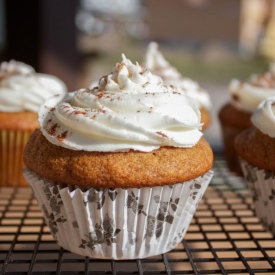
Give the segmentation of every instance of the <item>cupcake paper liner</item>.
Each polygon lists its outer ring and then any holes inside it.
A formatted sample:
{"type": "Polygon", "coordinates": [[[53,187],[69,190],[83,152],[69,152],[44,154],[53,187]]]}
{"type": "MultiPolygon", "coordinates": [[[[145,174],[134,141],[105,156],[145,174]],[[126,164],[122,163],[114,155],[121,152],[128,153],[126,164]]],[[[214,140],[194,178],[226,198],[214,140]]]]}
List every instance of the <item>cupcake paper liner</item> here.
{"type": "Polygon", "coordinates": [[[185,234],[200,201],[213,175],[213,171],[209,171],[204,175],[192,180],[172,185],[141,188],[131,188],[101,189],[74,187],[62,184],[55,185],[50,181],[40,177],[35,173],[26,168],[23,172],[26,179],[32,189],[54,238],[61,247],[79,255],[96,258],[113,259],[132,259],[143,258],[167,252],[175,247],[182,239],[185,234]]]}
{"type": "Polygon", "coordinates": [[[261,221],[266,229],[269,230],[275,237],[275,172],[262,169],[259,168],[250,164],[244,160],[240,158],[240,162],[244,175],[244,177],[247,182],[251,196],[255,206],[255,210],[258,217],[261,221]]]}
{"type": "Polygon", "coordinates": [[[1,130],[0,133],[0,186],[9,186],[13,187],[22,186],[28,186],[22,174],[22,168],[24,167],[23,158],[23,151],[26,144],[32,132],[33,131],[21,131],[5,130],[1,130]]]}

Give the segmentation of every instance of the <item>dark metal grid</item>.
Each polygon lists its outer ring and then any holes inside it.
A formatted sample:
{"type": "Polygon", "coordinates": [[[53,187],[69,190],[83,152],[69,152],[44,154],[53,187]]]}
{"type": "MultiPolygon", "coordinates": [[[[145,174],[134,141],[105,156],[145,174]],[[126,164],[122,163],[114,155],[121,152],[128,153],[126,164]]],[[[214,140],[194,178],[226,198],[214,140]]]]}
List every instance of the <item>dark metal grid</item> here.
{"type": "Polygon", "coordinates": [[[270,233],[266,232],[255,215],[250,197],[243,180],[228,172],[224,160],[220,158],[216,158],[213,170],[215,175],[206,193],[199,206],[187,233],[183,241],[173,250],[165,254],[140,260],[128,261],[115,261],[84,258],[64,250],[55,243],[49,232],[48,228],[44,223],[42,215],[36,202],[28,188],[0,188],[0,274],[126,274],[267,274],[275,274],[275,240],[270,233]]]}

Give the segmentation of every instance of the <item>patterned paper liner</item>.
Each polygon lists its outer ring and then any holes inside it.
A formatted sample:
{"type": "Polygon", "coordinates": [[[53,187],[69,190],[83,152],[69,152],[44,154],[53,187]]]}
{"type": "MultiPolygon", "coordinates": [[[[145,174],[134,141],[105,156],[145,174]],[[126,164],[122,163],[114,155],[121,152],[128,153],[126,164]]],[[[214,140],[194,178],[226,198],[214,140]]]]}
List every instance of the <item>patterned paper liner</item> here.
{"type": "Polygon", "coordinates": [[[126,189],[118,188],[113,190],[105,189],[98,190],[91,188],[87,190],[77,187],[73,190],[68,186],[54,185],[49,181],[40,177],[26,168],[23,172],[26,179],[32,189],[54,238],[61,247],[80,255],[96,258],[113,259],[130,259],[143,258],[167,252],[175,247],[182,239],[185,234],[198,205],[213,175],[212,170],[193,180],[168,186],[162,186],[150,188],[130,188],[126,189]]]}
{"type": "Polygon", "coordinates": [[[275,172],[262,169],[259,168],[250,164],[244,160],[240,159],[241,166],[243,170],[245,180],[247,181],[251,196],[255,206],[256,213],[258,217],[261,221],[266,229],[269,230],[275,237],[275,172]]]}
{"type": "Polygon", "coordinates": [[[1,130],[0,133],[0,186],[9,186],[13,187],[22,186],[28,186],[22,174],[22,168],[24,167],[23,158],[23,151],[26,144],[32,132],[33,131],[21,131],[5,130],[1,130]]]}

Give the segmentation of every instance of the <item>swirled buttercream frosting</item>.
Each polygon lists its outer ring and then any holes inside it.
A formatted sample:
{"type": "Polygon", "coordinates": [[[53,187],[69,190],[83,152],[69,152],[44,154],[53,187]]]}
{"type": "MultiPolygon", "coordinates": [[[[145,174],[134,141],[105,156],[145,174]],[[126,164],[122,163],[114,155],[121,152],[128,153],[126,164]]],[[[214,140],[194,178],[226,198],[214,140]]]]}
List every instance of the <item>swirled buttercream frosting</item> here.
{"type": "Polygon", "coordinates": [[[185,93],[189,97],[195,101],[199,106],[199,108],[204,108],[208,110],[212,107],[210,96],[205,90],[200,87],[198,83],[194,81],[189,78],[182,76],[180,72],[168,62],[158,48],[158,44],[154,42],[151,42],[148,47],[145,58],[144,65],[147,68],[153,73],[161,77],[166,85],[172,85],[181,88],[185,93]]]}
{"type": "Polygon", "coordinates": [[[236,79],[231,80],[229,85],[229,89],[231,94],[231,105],[237,109],[245,112],[252,113],[262,101],[271,96],[275,96],[275,61],[270,66],[269,71],[261,74],[253,74],[246,82],[242,82],[236,79]]]}
{"type": "Polygon", "coordinates": [[[0,112],[18,112],[27,111],[38,112],[40,106],[47,98],[57,94],[66,94],[67,89],[64,83],[56,77],[48,75],[35,73],[34,69],[30,66],[13,60],[9,62],[3,62],[0,67],[0,112]]]}
{"type": "Polygon", "coordinates": [[[90,89],[84,89],[62,96],[50,97],[39,109],[39,122],[44,136],[53,144],[76,150],[109,152],[135,150],[147,152],[157,149],[161,146],[190,147],[195,145],[202,136],[199,109],[180,89],[170,86],[164,86],[161,78],[152,74],[138,63],[134,64],[123,55],[123,61],[116,64],[110,74],[101,78],[97,87],[90,89]]]}
{"type": "Polygon", "coordinates": [[[260,103],[258,107],[254,112],[251,118],[252,122],[256,128],[260,130],[263,133],[268,135],[273,138],[275,138],[275,96],[273,96],[260,103]]]}

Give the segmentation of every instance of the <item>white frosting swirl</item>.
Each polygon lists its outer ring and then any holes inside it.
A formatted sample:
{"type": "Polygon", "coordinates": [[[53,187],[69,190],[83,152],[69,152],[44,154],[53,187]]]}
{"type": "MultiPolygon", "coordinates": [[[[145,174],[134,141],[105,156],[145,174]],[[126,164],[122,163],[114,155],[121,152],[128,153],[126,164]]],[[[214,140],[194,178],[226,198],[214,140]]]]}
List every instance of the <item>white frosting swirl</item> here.
{"type": "Polygon", "coordinates": [[[163,146],[190,147],[196,144],[202,136],[199,110],[196,104],[191,101],[180,89],[164,86],[161,78],[152,74],[146,69],[137,64],[133,64],[123,56],[123,61],[115,65],[111,74],[102,78],[99,82],[99,87],[92,89],[84,89],[68,94],[63,98],[59,96],[48,99],[41,107],[39,111],[39,120],[42,132],[51,143],[75,150],[98,151],[127,151],[131,149],[148,152],[163,146]]]}
{"type": "Polygon", "coordinates": [[[158,49],[158,44],[154,42],[151,42],[148,47],[146,54],[144,65],[149,70],[153,73],[160,76],[163,80],[165,85],[172,85],[181,88],[185,92],[187,96],[194,100],[199,106],[200,109],[202,107],[209,111],[212,106],[210,96],[205,90],[200,87],[198,83],[186,77],[183,77],[176,68],[171,66],[158,49]]]}
{"type": "Polygon", "coordinates": [[[271,96],[275,96],[275,62],[270,65],[270,70],[262,74],[253,74],[247,82],[242,82],[238,80],[234,79],[229,83],[229,88],[231,95],[231,104],[237,109],[245,112],[252,113],[262,101],[271,96]]]}
{"type": "Polygon", "coordinates": [[[40,106],[47,98],[57,94],[66,94],[67,89],[64,83],[56,77],[48,75],[35,73],[34,69],[30,66],[13,60],[9,62],[3,62],[0,67],[0,112],[18,112],[27,111],[38,112],[40,106]]]}
{"type": "Polygon", "coordinates": [[[273,96],[260,103],[258,107],[254,112],[251,118],[252,122],[255,126],[257,128],[263,133],[268,135],[273,138],[275,138],[275,96],[273,96]]]}

